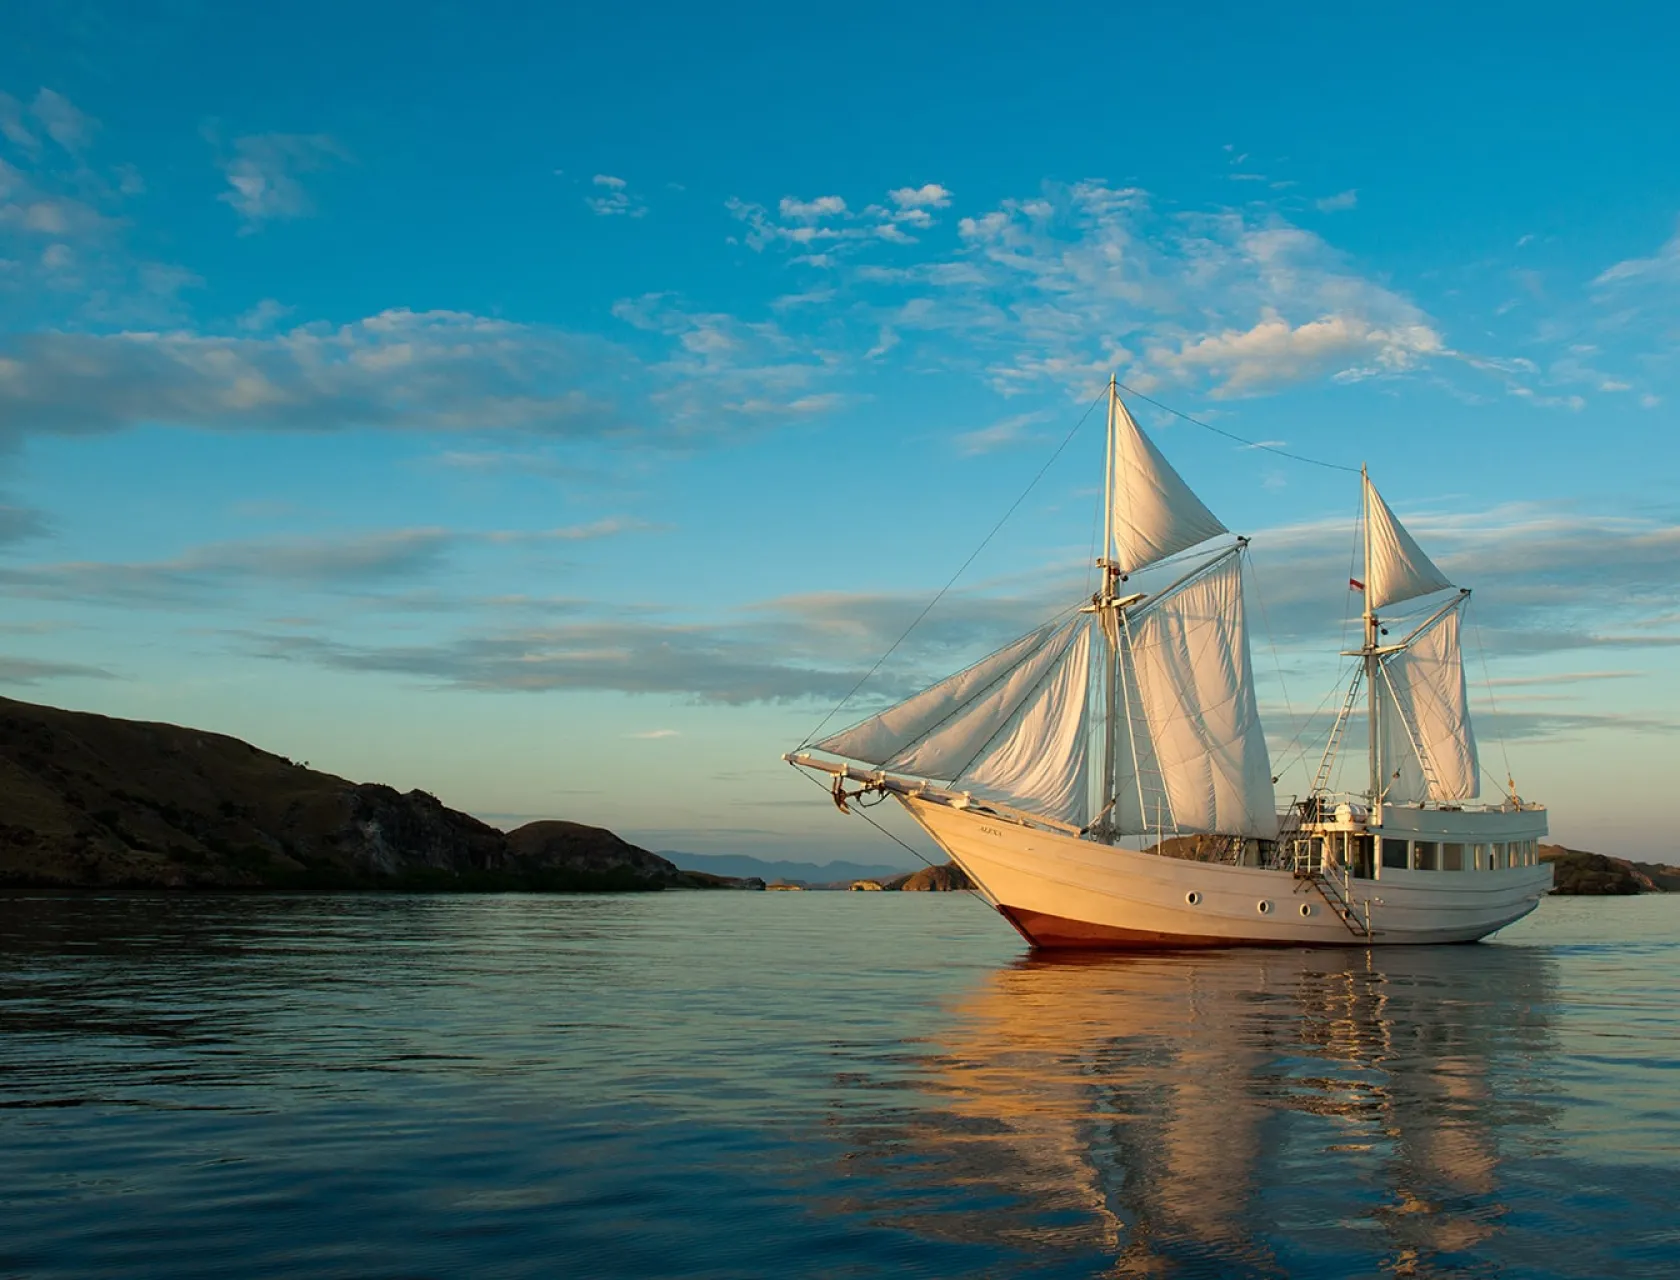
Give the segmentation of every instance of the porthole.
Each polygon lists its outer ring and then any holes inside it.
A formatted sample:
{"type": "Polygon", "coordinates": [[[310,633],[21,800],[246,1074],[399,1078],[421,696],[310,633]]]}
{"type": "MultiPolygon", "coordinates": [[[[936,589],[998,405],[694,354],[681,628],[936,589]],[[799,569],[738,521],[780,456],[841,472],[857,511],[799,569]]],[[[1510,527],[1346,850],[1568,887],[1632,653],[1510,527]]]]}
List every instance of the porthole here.
{"type": "Polygon", "coordinates": [[[1310,917],[1314,914],[1315,910],[1314,906],[1309,903],[1302,903],[1299,908],[1301,916],[1305,918],[1310,917]]]}
{"type": "Polygon", "coordinates": [[[1193,907],[1199,905],[1202,899],[1201,894],[1197,891],[1191,890],[1186,895],[1186,902],[1193,907]]]}
{"type": "Polygon", "coordinates": [[[1257,905],[1258,912],[1263,915],[1270,914],[1272,910],[1272,903],[1267,900],[1260,900],[1257,905]]]}

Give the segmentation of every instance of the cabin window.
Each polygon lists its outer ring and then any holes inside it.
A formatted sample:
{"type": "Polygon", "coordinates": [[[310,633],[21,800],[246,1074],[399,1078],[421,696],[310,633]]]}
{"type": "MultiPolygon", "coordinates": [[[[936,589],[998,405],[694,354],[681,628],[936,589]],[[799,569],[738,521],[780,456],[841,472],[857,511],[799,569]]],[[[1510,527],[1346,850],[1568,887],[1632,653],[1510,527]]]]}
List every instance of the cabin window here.
{"type": "Polygon", "coordinates": [[[1490,846],[1490,853],[1489,868],[1494,870],[1501,869],[1506,865],[1506,845],[1502,843],[1495,843],[1490,846]]]}
{"type": "Polygon", "coordinates": [[[1461,871],[1465,869],[1464,856],[1465,846],[1461,843],[1444,843],[1442,847],[1441,870],[1446,871],[1461,871]]]}
{"type": "Polygon", "coordinates": [[[1437,854],[1437,843],[1430,841],[1415,841],[1414,846],[1414,857],[1413,868],[1417,870],[1425,870],[1432,871],[1438,869],[1437,854]]]}
{"type": "Polygon", "coordinates": [[[1537,842],[1533,840],[1524,841],[1524,865],[1535,865],[1537,861],[1537,842]]]}
{"type": "Polygon", "coordinates": [[[1382,838],[1382,866],[1386,868],[1408,869],[1408,846],[1405,840],[1386,838],[1382,838]]]}
{"type": "Polygon", "coordinates": [[[1490,864],[1490,853],[1489,846],[1485,844],[1475,844],[1473,848],[1473,858],[1472,869],[1479,870],[1489,869],[1490,864]]]}

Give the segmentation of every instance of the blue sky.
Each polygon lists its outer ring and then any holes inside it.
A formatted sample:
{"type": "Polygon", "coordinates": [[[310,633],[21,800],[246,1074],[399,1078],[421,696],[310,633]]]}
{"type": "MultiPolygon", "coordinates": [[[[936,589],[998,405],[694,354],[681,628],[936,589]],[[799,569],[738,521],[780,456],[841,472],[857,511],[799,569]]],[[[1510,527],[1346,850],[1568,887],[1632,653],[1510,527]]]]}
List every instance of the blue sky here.
{"type": "MultiPolygon", "coordinates": [[[[889,645],[1043,467],[1111,370],[1156,398],[1248,439],[1371,470],[1391,504],[1475,600],[1472,672],[1485,764],[1553,807],[1553,832],[1578,846],[1671,854],[1661,797],[1680,722],[1676,406],[1680,223],[1671,9],[1529,6],[1521,18],[1436,5],[1365,17],[1338,7],[852,6],[843,11],[686,7],[14,4],[0,61],[0,686],[10,696],[220,729],[348,776],[420,787],[499,823],[553,815],[606,824],[651,847],[822,857],[880,853],[880,837],[835,815],[778,760],[889,645]]],[[[1349,476],[1245,448],[1138,404],[1138,418],[1227,525],[1254,536],[1258,675],[1285,792],[1312,771],[1293,741],[1335,683],[1356,487],[1349,476]]],[[[1099,484],[1100,419],[1094,418],[870,689],[901,692],[1024,630],[1083,591],[1099,484]]]]}

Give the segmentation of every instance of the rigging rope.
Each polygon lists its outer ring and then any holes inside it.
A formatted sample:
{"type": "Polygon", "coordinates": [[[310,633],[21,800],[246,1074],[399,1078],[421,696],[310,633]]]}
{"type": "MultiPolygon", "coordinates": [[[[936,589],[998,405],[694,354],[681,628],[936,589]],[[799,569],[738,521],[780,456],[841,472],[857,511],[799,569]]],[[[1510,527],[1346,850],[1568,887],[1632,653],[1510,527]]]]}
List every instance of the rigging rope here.
{"type": "Polygon", "coordinates": [[[1253,441],[1195,418],[1158,401],[1142,392],[1123,383],[1115,383],[1118,388],[1139,399],[1159,409],[1185,421],[1250,448],[1262,450],[1293,460],[1330,469],[1359,474],[1359,468],[1322,460],[1299,454],[1265,442],[1253,441]]]}
{"type": "MultiPolygon", "coordinates": [[[[860,804],[858,808],[850,811],[905,850],[928,868],[936,868],[941,865],[930,861],[924,854],[873,819],[860,804]]],[[[820,789],[824,789],[824,784],[814,776],[802,770],[795,770],[802,776],[807,778],[820,789]]],[[[989,905],[979,893],[970,891],[970,896],[989,909],[989,905]]]]}
{"type": "MultiPolygon", "coordinates": [[[[1258,567],[1254,562],[1252,548],[1248,553],[1250,578],[1253,596],[1261,614],[1262,626],[1265,633],[1283,696],[1286,712],[1292,725],[1296,723],[1276,641],[1259,587],[1259,576],[1258,567]]],[[[1273,780],[1274,786],[1284,771],[1280,767],[1273,780]]]]}
{"type": "MultiPolygon", "coordinates": [[[[1479,621],[1472,620],[1471,627],[1484,677],[1484,683],[1497,739],[1506,771],[1506,777],[1503,789],[1514,795],[1516,788],[1509,760],[1507,746],[1492,686],[1487,663],[1485,647],[1482,642],[1479,621]]],[[[1463,607],[1463,613],[1469,614],[1468,601],[1463,607]]]]}
{"type": "Polygon", "coordinates": [[[877,671],[933,609],[1013,515],[1064,451],[1095,408],[1108,395],[1106,388],[1094,399],[1019,496],[950,578],[886,651],[800,743],[800,750],[808,745],[877,671]]]}

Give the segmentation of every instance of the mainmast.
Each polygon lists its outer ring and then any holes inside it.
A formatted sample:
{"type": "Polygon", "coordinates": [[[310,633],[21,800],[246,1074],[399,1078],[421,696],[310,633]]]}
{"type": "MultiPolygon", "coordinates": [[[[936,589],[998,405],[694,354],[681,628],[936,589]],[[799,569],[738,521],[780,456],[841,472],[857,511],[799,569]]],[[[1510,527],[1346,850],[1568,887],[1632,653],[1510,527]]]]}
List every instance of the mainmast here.
{"type": "Polygon", "coordinates": [[[1101,798],[1105,810],[1099,832],[1107,843],[1114,843],[1113,805],[1116,799],[1117,769],[1117,722],[1119,711],[1119,682],[1122,672],[1118,611],[1115,605],[1115,584],[1120,572],[1110,557],[1113,541],[1112,532],[1114,525],[1116,422],[1118,405],[1117,375],[1111,374],[1108,405],[1105,479],[1104,550],[1097,563],[1102,578],[1096,604],[1101,628],[1108,642],[1105,686],[1106,694],[1104,718],[1101,798]]]}
{"type": "Polygon", "coordinates": [[[1379,808],[1382,799],[1379,722],[1380,712],[1377,679],[1377,658],[1378,622],[1371,603],[1374,592],[1372,573],[1371,487],[1366,466],[1361,464],[1362,486],[1363,564],[1361,593],[1363,604],[1363,662],[1368,701],[1369,770],[1368,793],[1371,821],[1378,824],[1381,820],[1379,808]]]}

